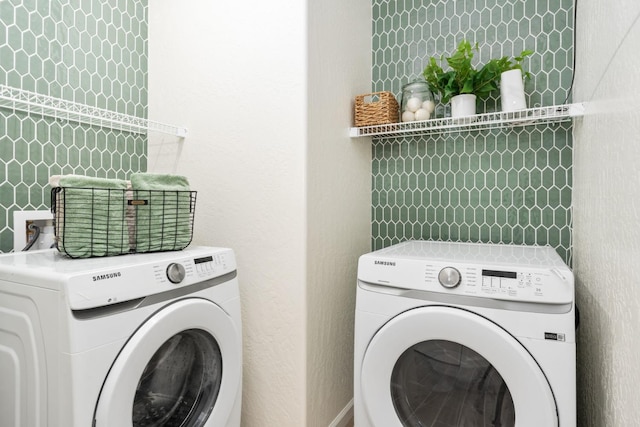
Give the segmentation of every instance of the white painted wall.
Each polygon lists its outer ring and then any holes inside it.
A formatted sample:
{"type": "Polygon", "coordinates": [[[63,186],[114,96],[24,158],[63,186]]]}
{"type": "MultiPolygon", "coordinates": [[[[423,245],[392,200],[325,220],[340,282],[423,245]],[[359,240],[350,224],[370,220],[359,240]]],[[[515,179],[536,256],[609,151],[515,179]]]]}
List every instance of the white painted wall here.
{"type": "Polygon", "coordinates": [[[353,107],[352,102],[356,95],[371,92],[371,0],[324,0],[309,1],[308,60],[308,97],[307,208],[307,352],[307,403],[308,413],[306,427],[326,427],[353,397],[353,333],[355,306],[355,286],[358,255],[370,251],[371,171],[371,142],[362,139],[350,140],[346,133],[352,124],[353,107]]]}
{"type": "Polygon", "coordinates": [[[579,425],[585,427],[617,427],[637,425],[640,418],[640,366],[637,362],[640,351],[640,270],[635,268],[640,256],[640,57],[637,52],[640,41],[640,4],[635,0],[622,0],[615,2],[578,2],[575,101],[587,102],[589,114],[576,124],[574,136],[574,267],[577,281],[577,300],[582,316],[578,340],[578,359],[579,425]]]}
{"type": "Polygon", "coordinates": [[[233,247],[237,254],[243,313],[244,353],[243,427],[327,426],[351,399],[353,319],[357,257],[370,249],[370,142],[348,139],[353,96],[370,91],[370,2],[362,0],[316,4],[289,0],[230,2],[203,0],[178,1],[156,0],[149,2],[149,119],[187,126],[189,133],[184,143],[164,135],[150,135],[149,171],[185,174],[198,194],[194,243],[233,247]]]}

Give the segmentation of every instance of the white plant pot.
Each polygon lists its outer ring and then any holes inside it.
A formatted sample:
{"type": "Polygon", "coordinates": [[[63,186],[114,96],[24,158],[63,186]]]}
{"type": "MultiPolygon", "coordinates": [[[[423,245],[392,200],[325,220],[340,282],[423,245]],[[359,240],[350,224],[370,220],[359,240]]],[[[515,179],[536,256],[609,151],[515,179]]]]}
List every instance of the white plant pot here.
{"type": "Polygon", "coordinates": [[[451,98],[451,118],[461,117],[476,115],[476,95],[472,94],[464,94],[460,95],[457,95],[451,98]]]}
{"type": "Polygon", "coordinates": [[[516,69],[503,72],[501,75],[500,88],[502,112],[510,112],[525,109],[527,108],[524,89],[523,78],[522,73],[520,69],[516,69]]]}

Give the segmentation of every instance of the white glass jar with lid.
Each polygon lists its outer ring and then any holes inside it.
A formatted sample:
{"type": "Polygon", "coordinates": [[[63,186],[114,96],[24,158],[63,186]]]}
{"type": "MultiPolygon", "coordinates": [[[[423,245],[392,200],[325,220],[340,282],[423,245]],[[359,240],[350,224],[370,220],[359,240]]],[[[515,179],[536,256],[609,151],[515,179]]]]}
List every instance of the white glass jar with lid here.
{"type": "Polygon", "coordinates": [[[432,93],[429,89],[427,82],[423,80],[415,80],[412,82],[405,84],[402,88],[401,107],[400,114],[402,122],[417,121],[427,120],[433,117],[435,106],[434,98],[432,93]]]}

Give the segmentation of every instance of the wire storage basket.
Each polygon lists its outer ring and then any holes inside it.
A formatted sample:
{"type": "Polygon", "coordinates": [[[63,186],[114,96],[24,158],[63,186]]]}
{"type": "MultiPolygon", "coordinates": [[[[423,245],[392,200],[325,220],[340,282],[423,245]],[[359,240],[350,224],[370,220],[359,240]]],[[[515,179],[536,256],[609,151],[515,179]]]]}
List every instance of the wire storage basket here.
{"type": "Polygon", "coordinates": [[[190,244],[192,239],[197,191],[179,191],[54,187],[51,192],[51,204],[54,215],[54,231],[58,250],[72,258],[82,258],[112,256],[133,253],[182,250],[190,244]]]}

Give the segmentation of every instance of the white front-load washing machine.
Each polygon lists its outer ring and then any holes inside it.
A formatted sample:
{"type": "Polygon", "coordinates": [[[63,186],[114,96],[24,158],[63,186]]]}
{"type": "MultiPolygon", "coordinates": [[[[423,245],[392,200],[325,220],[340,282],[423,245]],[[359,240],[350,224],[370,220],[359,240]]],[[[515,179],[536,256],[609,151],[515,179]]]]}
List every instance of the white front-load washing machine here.
{"type": "Polygon", "coordinates": [[[141,427],[145,426],[236,427],[240,425],[242,367],[241,317],[235,256],[231,249],[193,246],[184,251],[128,255],[107,258],[69,259],[54,250],[15,253],[0,256],[0,409],[2,427],[141,427]]]}
{"type": "Polygon", "coordinates": [[[574,285],[572,272],[551,247],[542,247],[421,241],[409,241],[364,255],[359,259],[355,322],[355,364],[354,405],[355,427],[437,426],[442,427],[576,427],[576,366],[574,285]]]}

